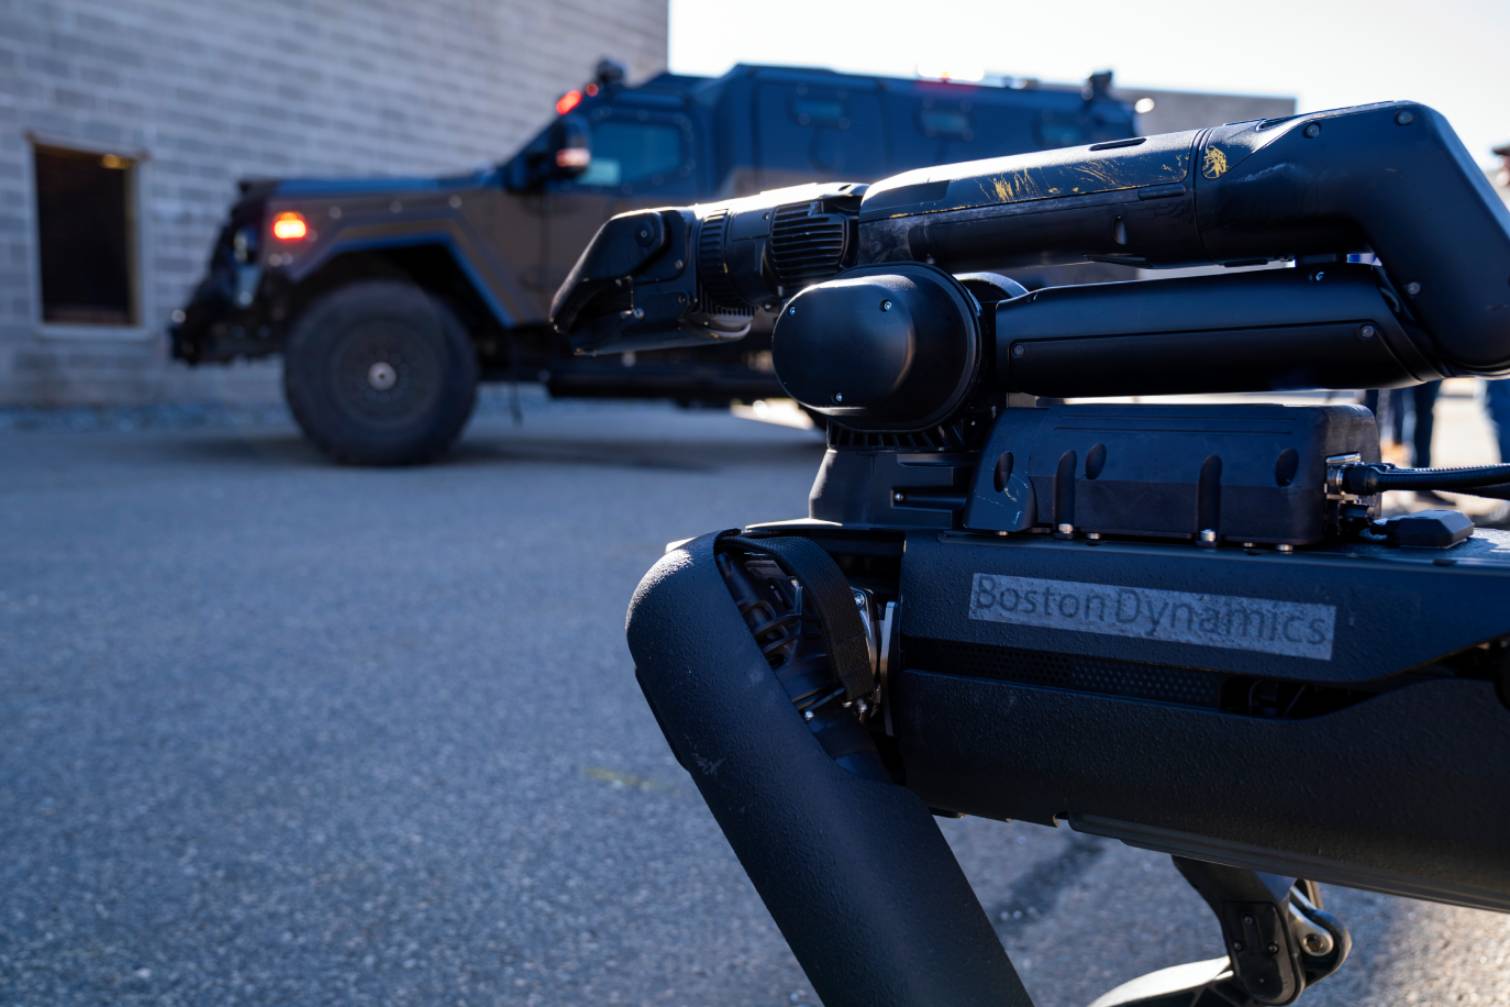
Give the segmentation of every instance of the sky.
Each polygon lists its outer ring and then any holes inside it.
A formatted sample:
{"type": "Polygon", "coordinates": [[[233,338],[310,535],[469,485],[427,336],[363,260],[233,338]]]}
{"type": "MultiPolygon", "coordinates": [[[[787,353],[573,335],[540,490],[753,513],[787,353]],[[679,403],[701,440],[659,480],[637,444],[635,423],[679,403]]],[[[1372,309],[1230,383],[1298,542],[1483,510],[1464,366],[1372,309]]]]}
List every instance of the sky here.
{"type": "Polygon", "coordinates": [[[1120,86],[1242,92],[1295,96],[1302,111],[1402,98],[1430,104],[1448,117],[1477,161],[1492,164],[1491,147],[1510,141],[1510,0],[1310,0],[1269,0],[1256,4],[1170,0],[1141,3],[1094,0],[1039,4],[964,0],[917,0],[861,3],[831,0],[670,0],[670,67],[677,72],[715,75],[737,62],[823,66],[840,70],[911,76],[921,68],[964,76],[973,72],[1074,82],[1099,69],[1113,69],[1120,86]]]}

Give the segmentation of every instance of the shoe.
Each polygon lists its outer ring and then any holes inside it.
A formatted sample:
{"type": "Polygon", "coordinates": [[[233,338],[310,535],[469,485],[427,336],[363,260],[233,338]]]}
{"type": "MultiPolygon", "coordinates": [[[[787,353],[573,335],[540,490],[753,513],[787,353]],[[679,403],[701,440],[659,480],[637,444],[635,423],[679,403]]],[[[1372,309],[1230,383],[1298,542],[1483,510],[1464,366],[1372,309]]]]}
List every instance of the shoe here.
{"type": "Polygon", "coordinates": [[[1510,529],[1510,503],[1501,502],[1488,512],[1473,519],[1475,526],[1480,528],[1495,529],[1510,529]]]}

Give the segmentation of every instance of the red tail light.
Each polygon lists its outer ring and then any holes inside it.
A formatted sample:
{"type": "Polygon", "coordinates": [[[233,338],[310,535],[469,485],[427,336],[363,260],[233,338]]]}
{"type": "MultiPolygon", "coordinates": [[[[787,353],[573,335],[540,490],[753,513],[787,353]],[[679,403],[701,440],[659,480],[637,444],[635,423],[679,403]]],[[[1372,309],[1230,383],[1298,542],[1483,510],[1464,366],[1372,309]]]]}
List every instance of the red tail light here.
{"type": "Polygon", "coordinates": [[[555,104],[555,109],[558,115],[566,115],[579,105],[583,97],[581,91],[574,89],[566,92],[558,98],[555,104]]]}

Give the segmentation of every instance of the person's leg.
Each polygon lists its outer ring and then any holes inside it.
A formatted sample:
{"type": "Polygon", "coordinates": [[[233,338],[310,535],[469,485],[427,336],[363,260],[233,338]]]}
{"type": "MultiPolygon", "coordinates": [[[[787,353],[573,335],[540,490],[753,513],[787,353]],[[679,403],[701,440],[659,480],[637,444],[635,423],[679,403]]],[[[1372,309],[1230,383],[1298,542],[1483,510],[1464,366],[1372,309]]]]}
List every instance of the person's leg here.
{"type": "Polygon", "coordinates": [[[1408,420],[1409,401],[1404,389],[1393,388],[1386,391],[1384,406],[1394,445],[1404,445],[1407,441],[1406,428],[1408,420]]]}
{"type": "Polygon", "coordinates": [[[1381,434],[1381,457],[1384,461],[1399,465],[1410,465],[1409,452],[1405,445],[1409,443],[1411,400],[1405,389],[1393,388],[1380,392],[1379,407],[1383,414],[1377,415],[1381,434]]]}
{"type": "Polygon", "coordinates": [[[1374,414],[1380,442],[1380,455],[1382,459],[1399,464],[1404,461],[1402,446],[1403,441],[1402,428],[1404,417],[1404,398],[1400,389],[1371,389],[1364,392],[1362,404],[1374,414]]]}
{"type": "Polygon", "coordinates": [[[1486,380],[1484,390],[1484,401],[1486,413],[1494,432],[1499,451],[1501,461],[1510,460],[1510,381],[1502,380],[1486,380]]]}
{"type": "MultiPolygon", "coordinates": [[[[1500,380],[1485,380],[1482,384],[1483,405],[1498,447],[1501,462],[1510,461],[1510,381],[1500,380]]],[[[1510,503],[1500,502],[1487,512],[1475,517],[1475,524],[1481,527],[1504,529],[1510,528],[1510,503]]]]}
{"type": "Polygon", "coordinates": [[[1432,463],[1432,440],[1434,429],[1434,407],[1441,390],[1441,381],[1432,381],[1411,388],[1412,427],[1410,441],[1412,445],[1412,465],[1416,467],[1429,467],[1432,463]]]}

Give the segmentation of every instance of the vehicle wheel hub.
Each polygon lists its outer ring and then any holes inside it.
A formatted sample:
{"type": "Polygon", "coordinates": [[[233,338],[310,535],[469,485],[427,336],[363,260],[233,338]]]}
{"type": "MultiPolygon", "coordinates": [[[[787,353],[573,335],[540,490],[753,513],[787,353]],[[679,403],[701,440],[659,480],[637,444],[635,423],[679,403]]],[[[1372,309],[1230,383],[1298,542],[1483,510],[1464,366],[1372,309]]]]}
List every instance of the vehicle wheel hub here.
{"type": "Polygon", "coordinates": [[[376,361],[369,366],[367,378],[369,385],[376,391],[387,391],[393,388],[397,381],[397,373],[393,365],[385,361],[376,361]]]}
{"type": "Polygon", "coordinates": [[[345,415],[364,423],[393,429],[418,421],[433,409],[443,391],[444,352],[438,341],[404,319],[366,319],[338,333],[330,356],[330,398],[345,415]]]}

